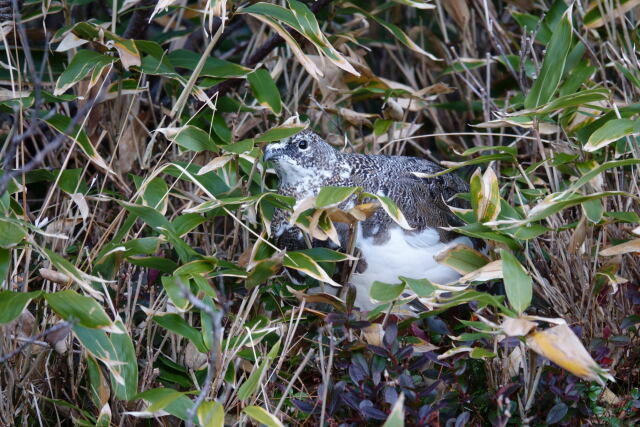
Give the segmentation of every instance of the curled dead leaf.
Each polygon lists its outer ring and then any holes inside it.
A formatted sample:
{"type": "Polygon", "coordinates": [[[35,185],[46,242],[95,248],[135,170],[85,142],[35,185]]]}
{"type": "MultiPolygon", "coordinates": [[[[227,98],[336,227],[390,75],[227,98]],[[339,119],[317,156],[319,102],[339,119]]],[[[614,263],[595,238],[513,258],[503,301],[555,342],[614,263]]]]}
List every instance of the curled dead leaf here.
{"type": "Polygon", "coordinates": [[[620,255],[630,253],[640,253],[640,238],[624,242],[624,243],[609,247],[599,252],[601,256],[609,256],[620,255]]]}
{"type": "Polygon", "coordinates": [[[595,381],[603,385],[606,379],[614,381],[613,377],[605,370],[600,367],[593,359],[573,331],[566,324],[562,324],[542,331],[535,330],[527,336],[526,341],[527,345],[537,353],[577,376],[584,379],[595,381]]]}
{"type": "Polygon", "coordinates": [[[47,268],[40,268],[39,271],[40,275],[43,279],[51,281],[51,282],[63,285],[71,280],[67,275],[51,269],[47,268]]]}

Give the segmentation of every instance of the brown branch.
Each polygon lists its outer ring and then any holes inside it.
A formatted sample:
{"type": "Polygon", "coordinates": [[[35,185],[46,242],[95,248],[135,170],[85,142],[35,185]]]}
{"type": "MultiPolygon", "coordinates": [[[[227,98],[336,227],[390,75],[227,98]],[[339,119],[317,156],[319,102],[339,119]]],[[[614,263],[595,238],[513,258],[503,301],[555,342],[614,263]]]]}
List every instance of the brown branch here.
{"type": "MultiPolygon", "coordinates": [[[[284,40],[280,35],[274,34],[248,58],[246,62],[242,65],[249,68],[253,68],[267,56],[267,55],[284,42],[284,40]]],[[[211,97],[217,93],[219,97],[224,95],[228,92],[240,86],[244,79],[234,79],[226,80],[206,90],[207,95],[211,97]]],[[[331,0],[316,0],[310,5],[310,9],[315,15],[333,1],[331,0]]],[[[289,30],[289,32],[299,45],[304,40],[304,36],[297,32],[289,30]]]]}
{"type": "MultiPolygon", "coordinates": [[[[81,108],[76,113],[65,130],[46,143],[44,147],[33,156],[33,158],[22,167],[17,169],[7,170],[4,175],[0,178],[0,195],[4,194],[11,179],[34,169],[43,162],[47,154],[57,149],[71,133],[79,122],[85,118],[94,105],[102,100],[106,91],[104,86],[95,98],[88,102],[81,108]]],[[[28,133],[28,132],[16,136],[19,140],[23,140],[28,133]]]]}
{"type": "Polygon", "coordinates": [[[131,17],[123,36],[126,39],[142,39],[146,31],[149,26],[149,22],[153,9],[157,2],[154,0],[142,0],[137,6],[131,17]]]}
{"type": "Polygon", "coordinates": [[[69,329],[74,326],[74,323],[67,321],[63,321],[47,329],[40,333],[34,336],[29,338],[21,345],[13,351],[4,355],[0,356],[0,363],[5,363],[16,355],[22,352],[24,349],[40,340],[44,337],[50,334],[63,329],[67,328],[69,329]]]}

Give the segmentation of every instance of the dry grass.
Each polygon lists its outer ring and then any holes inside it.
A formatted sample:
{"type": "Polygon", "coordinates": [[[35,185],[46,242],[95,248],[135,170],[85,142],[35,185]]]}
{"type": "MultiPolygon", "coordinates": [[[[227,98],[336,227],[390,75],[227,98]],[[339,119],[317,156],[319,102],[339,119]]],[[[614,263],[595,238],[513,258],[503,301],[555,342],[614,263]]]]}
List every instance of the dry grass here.
{"type": "MultiPolygon", "coordinates": [[[[227,143],[257,136],[296,114],[339,148],[361,152],[412,155],[439,161],[465,161],[464,150],[482,146],[517,147],[517,160],[486,160],[481,167],[495,170],[503,199],[510,205],[531,207],[546,195],[563,191],[596,164],[623,159],[640,159],[637,137],[627,136],[625,149],[616,153],[615,143],[592,154],[576,136],[575,120],[593,120],[590,116],[560,111],[544,116],[559,124],[555,132],[541,134],[538,128],[511,126],[482,129],[474,126],[519,109],[533,82],[517,64],[529,61],[533,70],[541,70],[545,46],[535,38],[544,28],[529,33],[515,21],[515,13],[528,13],[538,21],[550,8],[548,2],[437,0],[434,9],[425,11],[395,4],[377,15],[399,27],[443,61],[434,61],[400,44],[371,19],[341,11],[344,4],[325,6],[317,18],[333,44],[362,75],[356,78],[319,57],[309,43],[304,44],[307,57],[326,71],[323,79],[313,79],[287,46],[279,45],[258,61],[275,79],[283,105],[280,117],[260,105],[244,81],[225,94],[209,96],[217,111],[195,97],[181,98],[190,73],[182,69],[183,81],[134,68],[126,72],[120,63],[108,65],[91,88],[85,78],[66,92],[83,98],[64,100],[35,95],[35,102],[21,107],[8,101],[22,92],[50,91],[74,54],[50,52],[59,38],[46,45],[63,25],[97,18],[112,22],[108,6],[63,4],[63,12],[24,23],[24,39],[16,28],[6,33],[3,52],[3,171],[20,169],[54,143],[61,131],[33,118],[33,111],[74,117],[96,151],[92,153],[65,136],[35,169],[16,174],[11,207],[3,213],[22,222],[29,235],[3,251],[2,290],[55,292],[70,289],[92,296],[41,249],[45,248],[64,257],[80,271],[107,281],[87,280],[105,300],[99,303],[110,319],[121,319],[132,343],[138,371],[136,392],[160,388],[197,391],[154,407],[184,418],[184,398],[221,403],[227,424],[252,423],[243,409],[257,405],[287,424],[382,422],[348,407],[331,412],[331,395],[342,381],[349,385],[353,354],[361,352],[372,361],[371,340],[359,327],[341,329],[326,320],[330,310],[301,302],[288,290],[286,276],[265,277],[257,287],[245,288],[245,266],[266,236],[256,204],[229,204],[206,213],[181,235],[187,256],[143,214],[125,209],[126,203],[150,206],[175,225],[187,216],[183,212],[209,200],[257,195],[275,186],[274,176],[264,171],[258,146],[239,155],[227,150],[227,143]],[[213,131],[217,150],[186,150],[156,129],[188,125],[213,131]],[[178,312],[187,325],[203,329],[208,352],[199,351],[192,339],[170,331],[152,316],[178,312]],[[170,262],[184,269],[198,262],[198,253],[215,258],[211,266],[192,276],[179,276],[173,287],[165,283],[170,262]],[[228,154],[228,162],[202,181],[188,165],[200,166],[228,154]],[[291,397],[318,403],[311,415],[292,403],[291,397]],[[142,250],[127,243],[160,236],[162,241],[142,250]],[[398,124],[376,134],[371,129],[386,119],[398,124]],[[378,90],[407,89],[388,101],[378,90]],[[241,388],[262,368],[254,391],[241,388]],[[563,164],[556,158],[560,152],[574,157],[563,164]],[[208,285],[215,297],[207,299],[202,284],[208,285]],[[507,67],[500,61],[511,54],[513,63],[507,67]],[[182,114],[171,114],[185,101],[182,114]],[[63,273],[59,278],[43,268],[63,273]]],[[[581,204],[550,215],[537,222],[549,231],[522,243],[516,252],[534,282],[534,301],[528,313],[560,318],[582,330],[581,338],[594,357],[613,372],[618,383],[608,385],[615,397],[602,404],[582,393],[575,402],[560,395],[549,405],[543,387],[566,385],[566,374],[552,370],[522,344],[522,363],[516,376],[507,368],[514,347],[502,348],[495,339],[473,341],[498,355],[482,362],[461,354],[444,367],[429,360],[427,370],[440,370],[441,385],[410,403],[416,411],[434,396],[452,392],[460,402],[423,421],[434,426],[470,412],[471,424],[541,423],[552,405],[566,400],[573,415],[590,424],[637,419],[638,413],[623,406],[635,399],[639,383],[637,326],[622,326],[623,320],[640,313],[638,251],[612,257],[600,256],[600,250],[630,238],[638,224],[604,216],[599,223],[589,221],[581,204]],[[509,397],[500,389],[516,382],[521,387],[509,397]],[[590,405],[591,413],[578,412],[582,405],[590,405]],[[463,393],[455,381],[469,385],[463,393]]],[[[145,422],[126,412],[148,410],[144,400],[118,396],[106,365],[63,324],[58,331],[49,329],[68,319],[43,298],[37,296],[20,316],[0,329],[0,356],[17,351],[0,368],[0,425],[96,423],[123,425],[145,422]]],[[[597,70],[576,88],[603,87],[610,95],[599,104],[603,114],[633,104],[640,89],[618,65],[639,77],[636,9],[595,29],[583,26],[588,1],[574,3],[573,37],[585,44],[585,57],[597,70]]],[[[167,54],[181,48],[201,53],[214,34],[203,34],[200,8],[207,2],[187,2],[155,17],[146,34],[151,41],[176,32],[162,47],[167,54]]],[[[273,31],[253,17],[236,13],[229,8],[230,19],[211,55],[244,65],[269,41],[273,31]]],[[[640,214],[638,164],[609,169],[581,188],[581,193],[618,192],[603,199],[602,211],[640,214]]],[[[455,319],[478,320],[477,313],[497,321],[500,310],[466,308],[440,315],[457,335],[466,330],[455,319]]],[[[422,321],[417,324],[439,348],[436,355],[458,345],[422,321]]],[[[116,32],[123,35],[132,11],[118,14],[116,32]]],[[[597,2],[603,14],[612,14],[618,2],[597,2]]],[[[489,257],[498,260],[502,244],[491,240],[489,257]]],[[[400,321],[402,343],[416,331],[400,321]]],[[[105,46],[95,41],[82,47],[104,52],[105,46]]],[[[177,417],[154,420],[176,426],[177,417]]],[[[378,407],[388,414],[391,404],[378,407]]],[[[39,8],[24,7],[25,15],[39,8]]]]}

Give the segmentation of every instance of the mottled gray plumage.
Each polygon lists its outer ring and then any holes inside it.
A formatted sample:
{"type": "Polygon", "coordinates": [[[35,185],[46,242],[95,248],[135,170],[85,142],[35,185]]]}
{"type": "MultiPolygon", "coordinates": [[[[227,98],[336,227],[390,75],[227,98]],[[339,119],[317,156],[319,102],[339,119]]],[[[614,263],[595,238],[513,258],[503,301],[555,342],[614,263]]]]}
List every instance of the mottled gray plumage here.
{"type": "MultiPolygon", "coordinates": [[[[430,178],[419,178],[414,173],[432,174],[442,170],[439,166],[427,160],[403,156],[369,155],[339,152],[312,131],[304,131],[278,143],[268,145],[265,149],[265,159],[272,162],[280,179],[279,193],[301,200],[317,193],[324,186],[362,187],[366,192],[386,196],[393,200],[405,216],[413,231],[403,230],[380,208],[370,217],[359,224],[357,247],[366,244],[374,247],[390,244],[392,233],[402,233],[409,246],[417,251],[424,250],[424,256],[434,257],[428,250],[435,244],[445,244],[459,238],[458,234],[440,228],[461,224],[460,220],[448,209],[447,204],[458,207],[467,207],[464,201],[453,197],[456,193],[468,192],[468,185],[460,178],[452,173],[430,178]]],[[[298,249],[306,247],[302,232],[288,223],[289,212],[277,211],[272,222],[272,230],[278,245],[288,249],[298,249]]],[[[338,226],[341,242],[346,245],[346,227],[338,226]]],[[[343,203],[343,208],[351,208],[355,203],[355,196],[343,203]]],[[[365,259],[365,266],[374,263],[384,263],[385,259],[365,259]]],[[[392,267],[402,275],[402,265],[392,267]]],[[[368,251],[372,257],[379,258],[376,251],[368,251]]]]}

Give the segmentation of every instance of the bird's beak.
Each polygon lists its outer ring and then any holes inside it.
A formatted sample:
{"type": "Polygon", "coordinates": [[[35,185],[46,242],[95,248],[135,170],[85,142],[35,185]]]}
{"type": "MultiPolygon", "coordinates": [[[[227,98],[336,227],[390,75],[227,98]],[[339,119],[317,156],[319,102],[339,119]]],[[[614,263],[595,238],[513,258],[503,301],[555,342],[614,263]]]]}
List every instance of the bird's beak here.
{"type": "Polygon", "coordinates": [[[274,154],[273,150],[270,147],[270,145],[266,145],[263,150],[264,153],[263,158],[264,161],[269,161],[273,158],[274,154]]]}
{"type": "Polygon", "coordinates": [[[266,145],[263,150],[264,152],[263,160],[266,161],[272,161],[277,159],[280,155],[282,151],[282,148],[280,143],[272,143],[266,145]]]}

